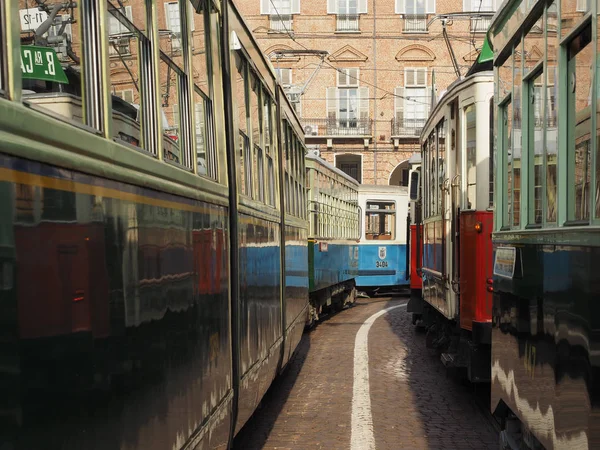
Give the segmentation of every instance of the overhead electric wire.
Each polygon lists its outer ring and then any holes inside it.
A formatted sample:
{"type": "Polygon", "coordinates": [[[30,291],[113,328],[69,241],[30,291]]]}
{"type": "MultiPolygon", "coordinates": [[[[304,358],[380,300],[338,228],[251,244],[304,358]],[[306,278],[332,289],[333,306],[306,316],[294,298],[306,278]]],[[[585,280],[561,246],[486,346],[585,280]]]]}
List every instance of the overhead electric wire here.
{"type": "MultiPolygon", "coordinates": [[[[393,92],[389,91],[374,84],[368,82],[358,77],[351,76],[349,73],[344,72],[351,78],[356,80],[361,84],[372,87],[385,93],[395,98],[401,98],[415,103],[427,105],[430,104],[427,102],[421,102],[404,96],[398,95],[393,92]]],[[[297,40],[297,37],[288,30],[282,17],[274,3],[273,0],[269,0],[277,16],[280,20],[285,33],[291,40],[300,46],[305,50],[310,51],[312,50],[297,40]]],[[[333,65],[329,61],[323,60],[326,65],[342,74],[342,70],[333,65]]],[[[453,36],[454,39],[471,44],[471,42],[468,38],[463,40],[453,36]]],[[[428,38],[430,42],[442,36],[441,34],[433,38],[428,38]]],[[[480,8],[481,6],[483,0],[480,0],[480,8]]],[[[470,67],[466,65],[460,67],[470,67]]],[[[310,36],[314,38],[314,34],[310,36]]],[[[446,72],[438,72],[442,74],[446,72]]]]}

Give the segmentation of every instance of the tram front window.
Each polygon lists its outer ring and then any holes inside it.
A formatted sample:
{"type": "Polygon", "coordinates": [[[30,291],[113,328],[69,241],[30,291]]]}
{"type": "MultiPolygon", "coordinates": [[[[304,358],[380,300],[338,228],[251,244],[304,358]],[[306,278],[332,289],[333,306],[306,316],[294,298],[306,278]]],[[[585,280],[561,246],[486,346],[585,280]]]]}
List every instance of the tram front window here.
{"type": "Polygon", "coordinates": [[[395,240],[396,219],[395,202],[368,201],[365,213],[365,219],[366,223],[365,232],[367,240],[395,240]]]}
{"type": "Polygon", "coordinates": [[[79,1],[50,0],[32,7],[31,3],[20,0],[21,28],[20,36],[23,85],[23,101],[29,105],[63,118],[81,123],[83,119],[81,96],[82,67],[81,62],[81,36],[79,14],[79,1]]]}

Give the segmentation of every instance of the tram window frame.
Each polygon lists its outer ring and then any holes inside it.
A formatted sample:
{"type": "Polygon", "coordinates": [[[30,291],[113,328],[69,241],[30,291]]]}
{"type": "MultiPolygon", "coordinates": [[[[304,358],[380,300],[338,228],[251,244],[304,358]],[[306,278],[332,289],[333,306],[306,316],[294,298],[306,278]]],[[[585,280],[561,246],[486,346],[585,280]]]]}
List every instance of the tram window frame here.
{"type": "Polygon", "coordinates": [[[544,128],[543,94],[544,84],[543,79],[545,75],[542,65],[538,65],[529,73],[524,81],[524,88],[527,101],[526,122],[527,129],[525,134],[527,141],[527,177],[528,183],[526,195],[527,199],[528,211],[527,224],[526,228],[538,228],[542,226],[544,213],[542,196],[544,191],[543,168],[544,128]],[[541,164],[536,165],[536,143],[539,143],[538,147],[540,151],[539,157],[541,164]],[[539,167],[539,175],[536,180],[536,167],[539,167]],[[539,135],[540,139],[536,140],[536,131],[539,135]],[[536,199],[536,191],[540,192],[536,199]]]}
{"type": "Polygon", "coordinates": [[[477,124],[477,106],[474,102],[463,108],[463,114],[465,127],[464,152],[466,173],[465,180],[466,192],[464,210],[477,210],[477,124]],[[469,116],[472,112],[472,121],[473,144],[470,148],[468,136],[470,127],[469,116]]]}
{"type": "Polygon", "coordinates": [[[8,93],[7,81],[8,77],[8,65],[6,57],[7,57],[7,45],[9,40],[6,34],[6,16],[7,9],[10,11],[7,6],[7,2],[0,0],[0,97],[6,97],[8,93]]]}
{"type": "MultiPolygon", "coordinates": [[[[577,67],[577,56],[587,49],[595,53],[596,49],[593,46],[592,28],[590,22],[586,22],[583,26],[576,27],[574,34],[570,35],[568,41],[563,44],[566,51],[566,76],[563,81],[567,86],[567,95],[566,129],[563,128],[567,136],[566,144],[567,170],[567,219],[564,225],[589,225],[592,215],[592,205],[596,206],[590,194],[594,181],[592,172],[594,165],[595,140],[591,135],[596,132],[592,129],[592,118],[590,114],[590,123],[587,135],[588,169],[585,173],[589,175],[587,202],[581,201],[582,216],[578,218],[576,199],[577,180],[576,165],[577,139],[574,135],[579,127],[576,122],[572,124],[572,118],[576,119],[578,114],[586,108],[578,109],[577,104],[577,98],[572,102],[574,91],[578,88],[577,78],[577,71],[571,72],[571,61],[575,59],[574,63],[577,67]],[[583,214],[587,213],[587,217],[583,214]]],[[[584,194],[586,181],[583,179],[583,188],[584,194]]],[[[591,114],[593,105],[591,102],[589,107],[591,114]]],[[[589,83],[593,83],[593,75],[589,83]]],[[[593,54],[590,60],[594,60],[593,54]]]]}
{"type": "MultiPolygon", "coordinates": [[[[177,95],[176,107],[174,111],[174,122],[178,122],[178,147],[180,160],[176,161],[166,158],[165,138],[169,142],[169,137],[164,126],[163,120],[167,118],[164,108],[166,107],[164,102],[167,95],[161,93],[160,117],[161,129],[160,137],[162,141],[163,160],[168,163],[189,171],[193,171],[194,164],[189,139],[191,135],[190,130],[190,123],[187,106],[188,102],[188,80],[183,68],[179,67],[172,59],[162,52],[159,53],[159,70],[163,62],[168,66],[167,75],[171,69],[175,75],[175,88],[177,95]]],[[[159,75],[159,83],[162,90],[162,82],[159,75]]],[[[169,79],[166,83],[170,83],[169,79]]]]}
{"type": "Polygon", "coordinates": [[[365,240],[384,241],[393,241],[396,239],[397,223],[397,205],[396,201],[390,200],[367,199],[364,215],[365,219],[365,240]],[[379,230],[378,234],[369,230],[375,229],[371,227],[369,213],[378,217],[377,223],[379,230]],[[393,208],[389,209],[372,208],[373,204],[382,205],[393,205],[393,208]],[[389,222],[386,220],[381,221],[381,217],[385,218],[390,215],[392,218],[389,222]],[[381,239],[380,236],[387,236],[389,232],[389,237],[381,239]],[[389,231],[387,226],[389,223],[389,231]]]}
{"type": "MultiPolygon", "coordinates": [[[[152,59],[150,55],[151,44],[145,33],[137,28],[133,22],[119,7],[114,5],[111,1],[107,0],[107,20],[116,20],[120,23],[120,27],[127,30],[129,42],[129,53],[122,55],[117,54],[113,55],[109,53],[109,60],[117,58],[126,68],[132,80],[126,80],[125,83],[133,83],[133,86],[138,93],[139,103],[127,103],[137,110],[135,121],[139,126],[138,144],[125,139],[126,134],[120,132],[116,135],[115,119],[126,115],[114,108],[115,99],[113,94],[110,95],[111,101],[110,116],[112,136],[109,137],[115,142],[133,149],[142,151],[158,158],[158,152],[156,146],[152,144],[152,136],[154,132],[148,118],[152,116],[153,102],[154,95],[152,91],[154,73],[152,59]],[[136,63],[138,76],[136,81],[126,64],[124,57],[133,59],[136,63]],[[135,45],[137,54],[130,50],[135,45]]],[[[160,124],[162,137],[162,116],[157,118],[160,124]]],[[[114,88],[114,83],[109,73],[108,80],[114,88]]],[[[112,35],[108,35],[109,42],[112,35]]]]}

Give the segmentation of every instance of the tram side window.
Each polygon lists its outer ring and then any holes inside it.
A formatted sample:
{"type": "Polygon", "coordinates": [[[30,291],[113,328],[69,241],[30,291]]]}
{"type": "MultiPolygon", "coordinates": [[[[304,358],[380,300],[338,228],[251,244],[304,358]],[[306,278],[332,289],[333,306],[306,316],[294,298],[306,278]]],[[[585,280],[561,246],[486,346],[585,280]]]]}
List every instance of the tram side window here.
{"type": "Polygon", "coordinates": [[[496,138],[495,140],[496,133],[495,110],[494,102],[494,98],[491,98],[489,102],[489,162],[489,200],[488,207],[493,209],[494,203],[494,172],[496,165],[496,138]]]}
{"type": "Polygon", "coordinates": [[[143,118],[146,106],[142,100],[143,83],[142,78],[142,65],[140,59],[140,47],[142,36],[133,25],[132,9],[130,5],[120,9],[108,2],[109,66],[109,73],[112,92],[112,123],[113,137],[123,142],[139,147],[144,147],[143,138],[143,118]]]}
{"type": "MultiPolygon", "coordinates": [[[[217,179],[217,161],[215,135],[215,128],[212,90],[210,84],[211,76],[210,69],[211,51],[213,44],[210,38],[211,27],[206,25],[209,15],[206,9],[197,13],[188,5],[188,33],[190,37],[192,69],[191,76],[193,80],[195,91],[196,155],[199,174],[213,179],[217,179]]],[[[177,2],[166,2],[165,7],[165,25],[169,33],[165,38],[161,38],[161,49],[169,54],[176,62],[184,56],[181,48],[187,43],[183,42],[184,37],[181,32],[183,23],[181,17],[179,23],[174,22],[180,10],[177,2]]]]}
{"type": "Polygon", "coordinates": [[[240,54],[236,53],[234,55],[237,70],[236,75],[236,102],[238,113],[239,144],[240,172],[240,193],[247,196],[251,196],[252,190],[252,162],[250,144],[250,140],[248,134],[248,129],[249,113],[247,105],[247,84],[246,63],[240,54]]]}
{"type": "Polygon", "coordinates": [[[466,129],[466,165],[467,174],[466,178],[467,186],[467,209],[476,209],[476,198],[477,192],[476,188],[477,176],[477,161],[476,156],[477,152],[476,137],[477,139],[476,120],[476,108],[474,104],[469,106],[465,109],[466,129]]]}
{"type": "Polygon", "coordinates": [[[437,206],[438,214],[443,214],[442,203],[443,194],[441,190],[446,177],[446,164],[445,160],[446,138],[446,122],[445,119],[437,125],[437,137],[438,157],[437,161],[438,165],[437,170],[437,177],[436,184],[438,187],[437,206]]]}
{"type": "Polygon", "coordinates": [[[161,116],[163,135],[163,151],[165,160],[183,164],[181,150],[181,114],[180,110],[181,100],[181,74],[176,66],[175,66],[163,57],[160,59],[159,68],[161,99],[161,116]]]}
{"type": "Polygon", "coordinates": [[[543,89],[543,80],[544,74],[540,73],[529,85],[530,95],[533,95],[533,107],[530,108],[529,123],[530,136],[532,136],[533,150],[530,154],[530,167],[533,166],[533,208],[529,208],[533,216],[529,221],[538,225],[542,224],[543,211],[542,200],[543,178],[543,122],[542,109],[543,101],[542,97],[543,89]]]}
{"type": "Polygon", "coordinates": [[[367,201],[367,205],[365,213],[365,222],[366,240],[394,240],[395,238],[396,221],[395,210],[395,202],[367,201]]]}
{"type": "Polygon", "coordinates": [[[568,47],[568,80],[574,80],[574,86],[568,90],[567,99],[568,145],[567,149],[570,162],[568,187],[570,191],[568,205],[569,211],[568,220],[587,221],[590,217],[591,147],[591,119],[590,115],[591,103],[590,93],[593,76],[593,59],[594,55],[591,43],[591,26],[587,26],[582,31],[571,43],[568,47]]]}
{"type": "Polygon", "coordinates": [[[23,16],[20,35],[21,51],[22,86],[23,100],[28,105],[62,119],[83,124],[82,91],[82,73],[85,69],[82,63],[80,17],[80,1],[48,0],[42,3],[24,4],[24,8],[20,11],[23,16]]]}
{"type": "MultiPolygon", "coordinates": [[[[558,68],[557,63],[557,49],[556,45],[549,44],[547,50],[546,91],[546,100],[545,115],[546,119],[544,152],[545,156],[546,168],[545,181],[546,179],[546,223],[555,223],[557,219],[557,172],[556,167],[558,143],[557,123],[558,111],[558,86],[555,82],[558,68]]],[[[547,13],[547,38],[549,43],[556,43],[558,39],[558,30],[557,3],[553,2],[548,8],[547,13]]]]}

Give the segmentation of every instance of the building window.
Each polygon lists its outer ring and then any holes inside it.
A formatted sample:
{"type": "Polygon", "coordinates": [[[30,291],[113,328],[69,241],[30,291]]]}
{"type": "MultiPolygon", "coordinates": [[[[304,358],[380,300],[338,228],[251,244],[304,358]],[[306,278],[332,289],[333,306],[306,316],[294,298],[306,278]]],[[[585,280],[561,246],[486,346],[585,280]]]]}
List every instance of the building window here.
{"type": "Polygon", "coordinates": [[[171,51],[177,51],[181,49],[181,25],[179,5],[178,2],[169,2],[165,4],[165,12],[166,28],[170,34],[171,44],[171,51]]]}
{"type": "Polygon", "coordinates": [[[292,30],[292,15],[300,13],[300,0],[261,0],[261,15],[270,15],[270,30],[277,32],[287,32],[292,30]]]}
{"type": "Polygon", "coordinates": [[[403,31],[406,32],[422,33],[427,31],[428,14],[435,14],[435,0],[396,0],[396,14],[403,14],[403,31]]]}
{"type": "Polygon", "coordinates": [[[278,80],[282,86],[287,87],[285,86],[290,86],[292,83],[292,69],[290,68],[277,68],[275,70],[277,77],[278,80]]]}
{"type": "Polygon", "coordinates": [[[466,12],[477,13],[471,18],[470,25],[470,32],[487,32],[491,23],[493,13],[496,9],[496,0],[463,0],[463,10],[466,12]],[[481,16],[478,15],[481,13],[488,13],[481,16]]]}
{"type": "Polygon", "coordinates": [[[368,94],[368,88],[363,88],[359,87],[359,68],[349,68],[347,69],[338,69],[338,88],[329,88],[328,103],[328,119],[331,121],[330,126],[334,126],[340,129],[349,129],[356,130],[356,134],[366,134],[366,129],[369,111],[368,94]]]}
{"type": "Polygon", "coordinates": [[[395,114],[392,127],[392,136],[403,136],[418,137],[425,123],[428,116],[430,103],[430,89],[427,85],[427,68],[405,68],[404,73],[404,87],[399,87],[395,89],[395,114]]]}
{"type": "Polygon", "coordinates": [[[328,9],[328,14],[336,14],[336,31],[341,32],[357,32],[360,30],[359,25],[359,15],[367,13],[367,0],[327,0],[328,9]]]}
{"type": "Polygon", "coordinates": [[[336,169],[337,168],[341,170],[349,176],[353,178],[360,183],[362,182],[362,155],[346,154],[342,154],[340,155],[336,155],[335,160],[336,169]]]}
{"type": "MultiPolygon", "coordinates": [[[[130,42],[132,34],[123,22],[113,15],[109,15],[109,56],[126,56],[131,54],[130,42]]],[[[131,22],[133,22],[132,7],[130,6],[126,6],[119,11],[131,22]]]]}

